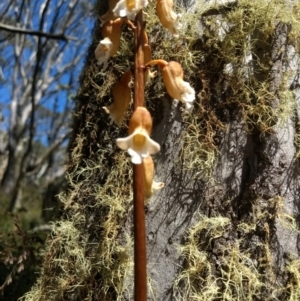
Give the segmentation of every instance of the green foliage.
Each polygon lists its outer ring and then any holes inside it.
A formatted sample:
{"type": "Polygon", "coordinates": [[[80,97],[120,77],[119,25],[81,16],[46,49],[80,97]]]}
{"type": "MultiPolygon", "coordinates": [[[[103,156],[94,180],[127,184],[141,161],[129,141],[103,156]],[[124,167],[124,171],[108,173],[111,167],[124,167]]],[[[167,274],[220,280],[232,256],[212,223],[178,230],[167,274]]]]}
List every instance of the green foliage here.
{"type": "Polygon", "coordinates": [[[14,216],[0,212],[1,221],[0,230],[0,295],[8,301],[15,301],[25,293],[33,284],[36,281],[37,275],[42,258],[42,254],[45,238],[45,233],[41,232],[38,233],[26,230],[27,216],[23,214],[22,219],[24,221],[19,220],[17,215],[14,216]]]}
{"type": "Polygon", "coordinates": [[[36,188],[29,180],[22,188],[22,206],[16,214],[11,214],[6,211],[10,200],[2,194],[0,197],[0,295],[7,301],[15,301],[25,293],[36,281],[42,260],[42,255],[47,233],[51,227],[39,228],[44,222],[42,218],[42,205],[41,190],[36,188]]]}

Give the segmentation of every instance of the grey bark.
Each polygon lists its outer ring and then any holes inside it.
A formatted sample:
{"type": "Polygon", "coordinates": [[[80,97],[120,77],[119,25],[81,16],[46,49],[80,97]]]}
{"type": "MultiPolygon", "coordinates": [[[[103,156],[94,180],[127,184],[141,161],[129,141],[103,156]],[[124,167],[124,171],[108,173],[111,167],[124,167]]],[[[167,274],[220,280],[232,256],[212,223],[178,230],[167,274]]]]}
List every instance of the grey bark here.
{"type": "MultiPolygon", "coordinates": [[[[255,197],[260,199],[268,207],[269,200],[279,196],[283,198],[283,212],[297,217],[299,213],[299,181],[297,151],[295,144],[296,124],[298,117],[290,116],[285,122],[275,126],[269,134],[249,133],[245,130],[245,124],[241,117],[235,115],[230,122],[226,122],[227,131],[221,135],[219,147],[220,155],[213,174],[215,179],[212,185],[203,183],[197,179],[193,179],[193,173],[184,172],[178,161],[180,151],[184,151],[180,142],[180,134],[185,129],[181,121],[181,113],[179,107],[164,105],[164,119],[155,130],[154,139],[162,145],[162,151],[157,157],[157,176],[160,181],[165,181],[166,187],[158,196],[154,197],[147,218],[149,275],[152,279],[155,293],[150,300],[174,300],[174,294],[173,287],[176,276],[184,263],[179,256],[178,246],[182,244],[187,230],[199,220],[199,212],[212,217],[217,215],[230,216],[233,225],[249,219],[253,214],[255,197]],[[221,205],[231,200],[231,209],[221,205]]],[[[300,104],[299,75],[299,62],[296,58],[298,54],[288,45],[287,36],[289,30],[287,25],[277,24],[276,32],[270,44],[264,40],[259,40],[258,49],[271,50],[273,65],[270,71],[271,90],[277,96],[273,101],[272,108],[277,108],[281,100],[279,96],[284,72],[291,71],[291,75],[288,81],[288,85],[295,94],[296,107],[298,113],[300,104]]],[[[277,268],[276,277],[282,281],[284,265],[286,258],[299,257],[298,233],[283,226],[277,217],[273,223],[270,219],[270,241],[274,263],[277,268]]],[[[262,81],[266,78],[266,73],[255,72],[255,62],[259,59],[261,64],[263,60],[258,53],[254,62],[254,71],[256,78],[262,81]]],[[[229,240],[234,240],[238,238],[233,227],[229,240]]],[[[210,254],[217,254],[219,245],[215,243],[215,247],[210,250],[210,254]]],[[[256,242],[254,236],[247,247],[256,242]]],[[[219,260],[217,255],[215,261],[219,260]]]]}

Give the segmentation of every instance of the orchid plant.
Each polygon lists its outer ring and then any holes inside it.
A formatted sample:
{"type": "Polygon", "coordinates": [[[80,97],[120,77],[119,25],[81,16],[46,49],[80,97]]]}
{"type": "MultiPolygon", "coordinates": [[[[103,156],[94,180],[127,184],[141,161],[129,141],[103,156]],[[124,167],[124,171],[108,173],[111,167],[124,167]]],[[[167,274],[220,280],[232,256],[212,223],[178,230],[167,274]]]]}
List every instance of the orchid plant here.
{"type": "MultiPolygon", "coordinates": [[[[102,34],[104,38],[100,42],[95,51],[95,55],[99,65],[103,65],[103,69],[106,69],[108,65],[108,59],[114,55],[118,50],[121,36],[121,25],[125,23],[129,24],[133,29],[134,27],[130,20],[134,20],[136,14],[148,5],[148,0],[109,0],[109,11],[99,19],[103,22],[102,29],[102,34]]],[[[144,82],[146,83],[156,76],[156,72],[150,72],[150,66],[158,65],[162,73],[163,80],[168,93],[172,98],[177,99],[185,104],[186,109],[190,109],[195,99],[195,92],[188,82],[183,80],[184,75],[182,67],[179,63],[174,61],[166,62],[165,60],[157,59],[152,60],[152,56],[151,49],[148,43],[148,39],[145,29],[143,32],[143,41],[144,61],[145,65],[144,72],[144,82]]],[[[121,138],[117,139],[117,145],[122,149],[127,151],[131,157],[132,163],[137,164],[142,164],[142,158],[155,153],[154,148],[158,153],[158,148],[154,141],[150,139],[149,134],[138,123],[135,128],[129,131],[129,136],[126,138],[121,138]],[[145,137],[145,145],[136,145],[141,141],[136,138],[141,136],[145,137]]],[[[128,75],[131,71],[127,71],[127,80],[123,79],[113,87],[113,93],[114,103],[108,107],[104,107],[105,111],[110,115],[111,119],[119,125],[121,124],[124,114],[129,106],[130,98],[128,75]]],[[[173,0],[156,0],[157,15],[162,25],[170,31],[174,36],[178,36],[178,31],[182,26],[179,22],[180,14],[176,14],[173,10],[173,0]]]]}
{"type": "MultiPolygon", "coordinates": [[[[146,301],[147,297],[146,264],[146,247],[144,201],[150,199],[154,191],[164,188],[164,182],[154,182],[154,164],[151,156],[160,151],[160,145],[151,139],[152,123],[152,118],[144,103],[144,86],[155,77],[157,72],[152,72],[149,68],[156,64],[161,71],[166,90],[171,97],[184,103],[186,109],[190,109],[195,99],[195,92],[188,82],[184,81],[184,73],[180,63],[173,61],[168,62],[158,58],[152,60],[152,53],[144,27],[143,16],[148,16],[142,11],[148,4],[148,0],[109,0],[109,10],[99,18],[102,26],[101,31],[103,39],[99,43],[95,50],[95,55],[98,65],[103,65],[102,70],[107,69],[109,59],[118,51],[122,32],[122,25],[126,24],[131,27],[135,37],[134,72],[128,71],[123,74],[120,80],[115,83],[112,88],[113,103],[102,108],[110,115],[111,120],[120,126],[123,121],[124,115],[129,107],[131,99],[131,91],[130,84],[132,76],[134,80],[134,111],[129,121],[128,136],[124,138],[117,138],[116,143],[119,148],[129,153],[133,165],[134,219],[135,253],[135,301],[146,301]]],[[[182,26],[179,20],[181,16],[173,11],[173,0],[156,0],[156,11],[161,24],[175,37],[179,37],[179,32],[182,26]]]]}

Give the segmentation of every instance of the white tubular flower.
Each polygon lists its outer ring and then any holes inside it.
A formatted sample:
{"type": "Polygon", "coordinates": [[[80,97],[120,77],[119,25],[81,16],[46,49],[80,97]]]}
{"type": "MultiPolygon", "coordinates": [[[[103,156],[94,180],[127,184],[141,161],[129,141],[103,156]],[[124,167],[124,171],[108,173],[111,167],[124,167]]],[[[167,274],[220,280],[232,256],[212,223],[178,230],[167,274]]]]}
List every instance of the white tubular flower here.
{"type": "Polygon", "coordinates": [[[110,114],[110,118],[117,124],[120,125],[122,122],[124,118],[125,113],[127,110],[129,106],[131,99],[131,91],[129,87],[129,83],[131,79],[132,74],[131,71],[127,71],[127,72],[123,74],[120,80],[121,81],[116,82],[112,88],[112,93],[114,101],[111,105],[107,107],[103,107],[103,108],[106,112],[106,113],[110,114]]]}
{"type": "Polygon", "coordinates": [[[170,96],[175,99],[182,101],[185,105],[186,109],[190,109],[195,98],[195,92],[188,82],[184,81],[183,78],[184,74],[181,65],[177,62],[173,61],[167,62],[163,60],[153,60],[146,64],[146,66],[149,66],[157,64],[162,71],[163,80],[167,91],[170,96]]]}
{"type": "Polygon", "coordinates": [[[144,175],[144,186],[145,198],[146,200],[150,199],[154,192],[163,188],[164,187],[164,183],[162,182],[155,182],[154,179],[154,165],[153,160],[151,156],[147,156],[147,157],[143,159],[144,175]]]}
{"type": "Polygon", "coordinates": [[[118,17],[126,17],[130,20],[134,20],[137,14],[141,9],[145,8],[148,4],[148,0],[120,0],[116,5],[114,9],[113,8],[113,13],[118,17]]]}
{"type": "Polygon", "coordinates": [[[156,5],[157,14],[160,21],[163,27],[167,28],[174,36],[178,36],[178,30],[182,29],[182,25],[179,21],[181,14],[176,14],[173,10],[173,0],[157,0],[156,5]]]}
{"type": "Polygon", "coordinates": [[[118,138],[116,141],[117,146],[123,150],[127,151],[131,158],[132,164],[141,164],[143,158],[145,158],[150,154],[154,154],[160,151],[160,145],[151,139],[150,136],[152,128],[152,119],[150,114],[145,107],[137,107],[132,116],[129,123],[129,136],[125,138],[118,138]]]}
{"type": "Polygon", "coordinates": [[[97,64],[100,65],[104,64],[103,69],[106,69],[108,64],[107,63],[108,59],[110,58],[110,54],[112,49],[112,43],[109,38],[104,38],[104,39],[100,41],[100,42],[95,50],[95,56],[97,60],[97,64]]]}
{"type": "Polygon", "coordinates": [[[112,48],[110,52],[110,56],[112,56],[118,51],[120,43],[121,35],[121,27],[123,23],[123,19],[119,18],[113,21],[108,21],[103,24],[101,32],[103,37],[107,37],[111,40],[112,44],[112,48]]]}

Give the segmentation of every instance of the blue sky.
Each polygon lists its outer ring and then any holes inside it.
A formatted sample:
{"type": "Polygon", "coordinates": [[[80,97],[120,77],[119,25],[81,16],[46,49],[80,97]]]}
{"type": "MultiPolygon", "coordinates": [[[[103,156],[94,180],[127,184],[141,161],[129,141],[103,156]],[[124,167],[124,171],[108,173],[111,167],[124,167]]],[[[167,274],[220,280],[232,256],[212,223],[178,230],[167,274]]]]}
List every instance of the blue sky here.
{"type": "MultiPolygon", "coordinates": [[[[61,27],[65,27],[64,35],[76,37],[78,41],[59,41],[42,38],[42,43],[47,43],[47,49],[43,54],[41,68],[42,72],[38,78],[38,82],[43,79],[43,73],[49,65],[48,77],[46,77],[46,81],[52,77],[57,77],[59,80],[52,83],[46,88],[46,94],[41,99],[41,105],[42,111],[52,110],[55,108],[56,112],[60,113],[65,109],[67,101],[76,91],[78,87],[78,80],[91,39],[91,31],[94,25],[95,19],[79,5],[72,7],[72,3],[77,1],[63,0],[51,0],[45,18],[46,22],[41,31],[62,34],[61,27]],[[64,72],[61,70],[63,66],[70,63],[69,69],[64,72]],[[53,64],[49,64],[50,60],[53,64]],[[48,58],[53,57],[52,60],[48,58]]],[[[0,82],[0,108],[5,119],[5,122],[0,123],[1,130],[7,130],[10,113],[9,109],[13,91],[13,78],[20,89],[18,96],[18,100],[22,98],[26,87],[24,80],[29,82],[32,80],[36,61],[33,60],[33,64],[29,64],[30,57],[37,48],[37,38],[33,36],[22,36],[21,39],[25,38],[25,42],[20,57],[20,65],[27,69],[25,72],[25,80],[22,76],[20,70],[14,75],[15,69],[17,62],[14,55],[15,51],[15,41],[18,46],[23,44],[16,42],[17,36],[13,35],[10,43],[4,47],[3,41],[0,50],[0,65],[3,77],[3,81],[0,82]]],[[[31,1],[21,12],[21,6],[7,7],[8,3],[4,3],[0,4],[0,16],[1,22],[8,24],[33,30],[40,30],[39,26],[41,18],[39,13],[45,0],[31,1]],[[18,17],[20,22],[16,24],[18,17]]],[[[47,145],[47,140],[43,133],[51,123],[43,121],[39,122],[36,128],[38,139],[47,145]]],[[[8,34],[0,29],[0,42],[8,34]]],[[[80,0],[82,4],[87,6],[86,1],[80,0]]],[[[22,1],[15,0],[15,4],[22,1]]],[[[21,107],[19,113],[22,114],[22,109],[21,107]]]]}

